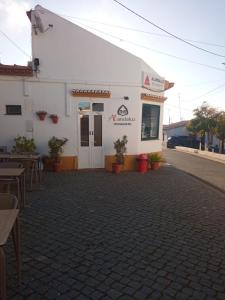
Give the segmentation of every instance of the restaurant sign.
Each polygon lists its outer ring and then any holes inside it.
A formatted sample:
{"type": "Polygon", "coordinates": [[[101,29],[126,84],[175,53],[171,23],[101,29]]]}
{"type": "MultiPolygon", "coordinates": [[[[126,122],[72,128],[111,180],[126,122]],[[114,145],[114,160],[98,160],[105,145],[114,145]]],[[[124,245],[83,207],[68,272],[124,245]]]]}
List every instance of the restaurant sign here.
{"type": "Polygon", "coordinates": [[[110,116],[109,120],[112,120],[114,126],[115,125],[132,125],[132,121],[133,123],[135,120],[135,118],[128,116],[129,112],[127,107],[125,105],[121,105],[117,110],[117,113],[110,116]]]}
{"type": "Polygon", "coordinates": [[[165,80],[161,77],[152,75],[152,74],[144,72],[142,72],[142,87],[146,88],[150,90],[158,92],[160,91],[164,91],[165,80]]]}

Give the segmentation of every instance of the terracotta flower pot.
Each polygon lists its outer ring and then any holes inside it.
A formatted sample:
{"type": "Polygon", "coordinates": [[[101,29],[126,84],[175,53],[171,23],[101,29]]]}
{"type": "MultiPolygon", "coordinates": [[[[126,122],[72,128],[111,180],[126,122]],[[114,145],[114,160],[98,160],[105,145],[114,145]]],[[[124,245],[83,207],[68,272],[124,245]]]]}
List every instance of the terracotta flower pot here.
{"type": "Polygon", "coordinates": [[[159,168],[159,162],[152,162],[151,165],[151,170],[155,170],[159,168]]]}
{"type": "Polygon", "coordinates": [[[45,120],[45,118],[47,114],[47,112],[43,112],[45,111],[41,112],[37,112],[37,114],[39,118],[41,121],[45,120]]]}
{"type": "Polygon", "coordinates": [[[51,115],[50,117],[53,123],[56,124],[58,123],[59,117],[56,115],[51,115]]]}
{"type": "Polygon", "coordinates": [[[119,174],[121,171],[121,165],[117,163],[112,163],[112,172],[116,174],[119,174]]]}
{"type": "Polygon", "coordinates": [[[53,172],[59,172],[61,169],[61,162],[59,161],[54,161],[53,164],[53,172]]]}

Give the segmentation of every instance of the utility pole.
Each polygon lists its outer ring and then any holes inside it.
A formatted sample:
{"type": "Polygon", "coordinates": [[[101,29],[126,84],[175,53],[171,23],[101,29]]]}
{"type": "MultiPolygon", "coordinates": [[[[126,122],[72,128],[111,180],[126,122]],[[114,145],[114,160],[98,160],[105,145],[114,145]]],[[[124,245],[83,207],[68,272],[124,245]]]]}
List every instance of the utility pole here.
{"type": "Polygon", "coordinates": [[[168,110],[169,120],[169,126],[171,122],[170,112],[170,109],[168,110]]]}
{"type": "Polygon", "coordinates": [[[180,121],[182,120],[181,111],[181,106],[180,93],[178,93],[179,107],[180,121]]]}

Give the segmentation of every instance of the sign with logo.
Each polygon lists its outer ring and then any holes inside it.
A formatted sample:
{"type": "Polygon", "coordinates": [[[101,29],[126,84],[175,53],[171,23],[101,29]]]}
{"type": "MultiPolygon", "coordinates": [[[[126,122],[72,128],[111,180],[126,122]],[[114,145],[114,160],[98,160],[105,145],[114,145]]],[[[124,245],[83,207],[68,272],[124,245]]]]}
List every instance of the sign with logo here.
{"type": "Polygon", "coordinates": [[[143,87],[153,91],[159,92],[160,91],[164,91],[165,87],[164,89],[165,80],[161,77],[152,75],[152,74],[144,72],[142,72],[142,85],[143,87]]]}
{"type": "Polygon", "coordinates": [[[110,120],[112,120],[113,124],[116,125],[132,125],[132,121],[133,123],[135,120],[135,118],[128,116],[129,110],[128,112],[128,108],[124,105],[121,105],[117,110],[117,114],[112,114],[109,119],[110,120]]]}

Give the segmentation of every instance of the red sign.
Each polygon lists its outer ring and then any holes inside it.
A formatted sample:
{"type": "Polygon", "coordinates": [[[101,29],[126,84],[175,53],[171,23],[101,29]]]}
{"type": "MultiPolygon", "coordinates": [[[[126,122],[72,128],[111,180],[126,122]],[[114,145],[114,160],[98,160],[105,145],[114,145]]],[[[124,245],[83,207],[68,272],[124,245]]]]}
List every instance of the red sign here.
{"type": "Polygon", "coordinates": [[[145,85],[150,85],[150,83],[148,75],[145,77],[144,84],[145,85]]]}

